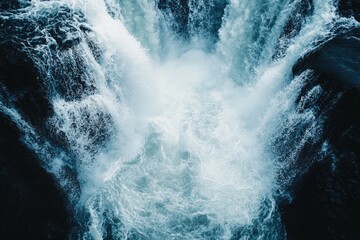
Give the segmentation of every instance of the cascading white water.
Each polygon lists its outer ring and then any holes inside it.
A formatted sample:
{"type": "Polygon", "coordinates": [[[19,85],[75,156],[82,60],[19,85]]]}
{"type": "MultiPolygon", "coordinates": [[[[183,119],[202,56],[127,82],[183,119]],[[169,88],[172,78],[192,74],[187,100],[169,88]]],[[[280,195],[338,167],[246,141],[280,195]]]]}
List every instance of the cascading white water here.
{"type": "MultiPolygon", "coordinates": [[[[289,166],[268,151],[267,139],[276,136],[278,127],[285,118],[295,118],[305,122],[316,122],[309,112],[295,116],[294,101],[309,72],[292,79],[291,68],[299,58],[316,47],[318,42],[330,36],[336,15],[333,1],[313,0],[313,14],[307,17],[299,33],[287,41],[283,56],[275,58],[277,45],[287,19],[299,0],[255,1],[230,0],[226,8],[217,43],[208,42],[209,31],[206,23],[212,7],[222,1],[189,1],[190,12],[188,21],[190,40],[186,41],[173,36],[171,29],[170,17],[157,9],[156,2],[145,0],[132,1],[122,0],[67,0],[63,1],[33,1],[30,10],[34,14],[39,14],[55,5],[65,5],[84,14],[88,34],[80,33],[80,44],[56,55],[60,61],[81,61],[83,65],[83,80],[95,89],[75,99],[67,99],[61,94],[51,94],[54,114],[47,123],[55,134],[61,134],[68,143],[71,152],[48,157],[44,152],[50,149],[32,146],[53,168],[46,168],[54,173],[65,188],[71,188],[61,167],[68,166],[75,172],[80,185],[79,199],[71,195],[76,220],[82,228],[75,236],[85,239],[103,239],[110,235],[113,239],[224,239],[272,236],[278,238],[275,234],[280,226],[273,224],[273,229],[258,227],[259,233],[252,235],[244,230],[276,219],[275,192],[282,188],[277,173],[289,166]],[[99,49],[96,57],[89,44],[89,37],[99,49]]],[[[58,66],[43,63],[52,50],[45,45],[38,49],[34,57],[43,73],[51,79],[51,71],[58,66]]],[[[19,123],[19,115],[0,105],[19,123]]],[[[35,135],[34,130],[23,129],[28,134],[35,135]]],[[[54,89],[50,81],[47,89],[54,89]]],[[[313,135],[319,134],[314,127],[313,135]]],[[[28,144],[36,142],[32,139],[28,144]]]]}

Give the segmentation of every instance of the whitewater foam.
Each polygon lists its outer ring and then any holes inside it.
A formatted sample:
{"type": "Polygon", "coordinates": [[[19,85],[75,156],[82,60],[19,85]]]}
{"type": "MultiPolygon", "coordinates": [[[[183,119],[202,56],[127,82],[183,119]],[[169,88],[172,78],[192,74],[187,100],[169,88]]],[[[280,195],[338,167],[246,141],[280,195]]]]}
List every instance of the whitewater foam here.
{"type": "MultiPolygon", "coordinates": [[[[148,1],[114,1],[67,0],[62,3],[33,1],[31,9],[36,13],[52,4],[65,5],[82,13],[86,22],[86,31],[74,25],[80,40],[77,46],[60,51],[49,46],[55,42],[48,33],[48,42],[31,53],[45,79],[54,113],[46,122],[54,136],[61,136],[66,146],[63,153],[45,154],[52,146],[41,148],[41,140],[28,141],[43,159],[51,158],[49,171],[55,174],[65,189],[75,188],[62,169],[65,165],[75,173],[80,189],[77,195],[70,195],[75,218],[81,227],[74,235],[86,239],[103,239],[109,236],[115,239],[204,239],[261,238],[267,232],[278,232],[279,225],[273,224],[273,230],[256,226],[277,220],[276,195],[283,187],[279,175],[287,171],[298,153],[297,149],[287,156],[278,157],[271,149],[279,131],[287,124],[292,127],[302,121],[304,126],[309,126],[305,134],[300,136],[300,144],[321,134],[321,126],[310,110],[300,114],[296,113],[295,99],[311,72],[293,78],[291,68],[299,58],[317,47],[318,43],[331,37],[336,12],[332,1],[314,1],[314,13],[306,18],[300,31],[288,40],[283,55],[276,55],[278,42],[286,22],[298,1],[230,1],[226,7],[218,37],[213,35],[214,25],[204,24],[217,2],[206,5],[205,1],[189,1],[188,33],[192,36],[186,41],[172,31],[172,23],[159,23],[174,20],[148,1]],[[68,96],[76,85],[57,83],[67,90],[60,94],[53,83],[57,77],[51,75],[58,66],[47,60],[53,56],[65,63],[80,61],[83,65],[81,79],[93,89],[76,97],[68,96]],[[89,39],[96,45],[97,54],[89,43],[89,39]],[[261,229],[257,234],[245,229],[261,229]],[[210,36],[215,37],[210,41],[200,39],[210,36]]],[[[1,111],[14,116],[13,120],[22,126],[24,122],[16,112],[0,105],[1,111]]],[[[29,126],[22,129],[25,134],[34,136],[36,131],[29,126]]],[[[321,90],[317,86],[307,100],[315,98],[321,90]]],[[[289,173],[288,182],[297,174],[289,173]]]]}

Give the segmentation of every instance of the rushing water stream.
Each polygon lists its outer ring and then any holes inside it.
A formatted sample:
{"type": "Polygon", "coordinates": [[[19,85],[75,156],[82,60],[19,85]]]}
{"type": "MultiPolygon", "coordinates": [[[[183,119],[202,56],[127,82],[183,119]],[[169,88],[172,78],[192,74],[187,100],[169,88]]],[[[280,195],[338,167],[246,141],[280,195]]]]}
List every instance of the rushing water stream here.
{"type": "Polygon", "coordinates": [[[301,164],[300,152],[307,143],[321,143],[325,152],[328,143],[321,139],[323,120],[316,115],[316,110],[303,107],[314,101],[323,90],[318,84],[297,102],[301,89],[313,74],[310,69],[295,77],[291,71],[296,62],[344,29],[351,29],[359,24],[354,19],[339,17],[335,0],[252,0],[190,0],[186,1],[164,0],[52,0],[48,1],[35,0],[16,11],[5,11],[0,13],[3,28],[16,24],[11,30],[23,49],[36,65],[44,95],[51,109],[40,124],[30,120],[16,105],[5,87],[0,90],[0,112],[11,117],[23,134],[23,141],[41,158],[41,165],[51,173],[66,193],[74,219],[71,239],[282,239],[287,237],[279,216],[278,201],[291,198],[290,186],[316,159],[301,164]]]}

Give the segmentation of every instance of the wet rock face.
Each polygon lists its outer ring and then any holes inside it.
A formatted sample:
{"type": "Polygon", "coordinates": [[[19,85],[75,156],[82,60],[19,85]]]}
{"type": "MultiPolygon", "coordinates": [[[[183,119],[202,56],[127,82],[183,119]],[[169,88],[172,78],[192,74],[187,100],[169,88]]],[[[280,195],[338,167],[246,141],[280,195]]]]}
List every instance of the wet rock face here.
{"type": "Polygon", "coordinates": [[[359,206],[359,182],[360,178],[358,168],[359,170],[359,163],[346,157],[339,157],[339,163],[335,171],[332,168],[331,160],[327,159],[317,165],[308,173],[298,186],[295,198],[292,203],[283,209],[283,220],[286,224],[288,239],[359,239],[360,235],[358,227],[358,219],[360,211],[359,206]]]}
{"type": "Polygon", "coordinates": [[[358,21],[360,21],[360,0],[339,0],[339,6],[338,4],[339,11],[342,16],[348,17],[352,16],[358,21]]]}
{"type": "MultiPolygon", "coordinates": [[[[0,220],[0,238],[5,239],[65,239],[68,234],[70,214],[67,210],[65,198],[52,177],[38,164],[39,160],[21,141],[21,134],[15,125],[8,116],[0,112],[0,220]]],[[[38,73],[33,62],[10,37],[5,40],[6,34],[2,33],[0,39],[0,96],[2,103],[9,107],[13,106],[22,114],[29,123],[40,131],[45,128],[44,120],[51,114],[52,110],[42,86],[38,73]]],[[[0,9],[5,10],[22,7],[25,1],[1,1],[0,9]]],[[[1,31],[4,31],[4,22],[0,22],[1,31]]]]}
{"type": "Polygon", "coordinates": [[[313,69],[315,78],[302,90],[304,95],[313,85],[320,84],[324,91],[316,104],[320,109],[325,120],[324,125],[323,140],[327,143],[317,150],[323,152],[323,156],[302,178],[295,187],[294,201],[282,207],[282,217],[286,227],[288,239],[360,239],[360,230],[357,225],[360,217],[360,90],[360,71],[358,67],[360,52],[360,45],[358,41],[360,35],[358,28],[332,40],[325,44],[322,48],[307,56],[296,65],[293,70],[294,74],[298,74],[307,69],[313,69]]]}
{"type": "Polygon", "coordinates": [[[360,216],[360,156],[359,151],[360,141],[359,137],[360,129],[360,92],[357,90],[345,90],[342,96],[337,104],[329,114],[325,126],[324,139],[328,139],[329,145],[329,149],[325,158],[320,160],[299,182],[296,187],[293,201],[283,209],[283,222],[285,223],[288,235],[288,239],[360,239],[360,231],[358,227],[358,220],[360,216]]]}
{"type": "Polygon", "coordinates": [[[188,0],[175,1],[171,0],[160,0],[158,3],[158,8],[163,11],[171,13],[174,18],[176,23],[178,23],[174,26],[173,26],[175,31],[180,34],[184,36],[186,36],[188,31],[187,26],[189,11],[188,0]]]}
{"type": "Polygon", "coordinates": [[[312,13],[314,8],[312,0],[301,0],[303,1],[299,1],[296,5],[295,12],[291,14],[290,18],[286,21],[282,35],[283,36],[285,36],[290,37],[295,35],[300,31],[302,23],[304,22],[304,18],[312,13]]]}
{"type": "Polygon", "coordinates": [[[5,115],[0,115],[0,192],[1,196],[0,201],[0,235],[2,239],[65,239],[69,230],[69,214],[66,207],[65,198],[57,187],[51,176],[42,169],[38,164],[38,160],[22,143],[19,139],[20,134],[13,123],[5,115]]]}
{"type": "Polygon", "coordinates": [[[23,116],[26,116],[27,121],[34,126],[40,129],[45,128],[44,121],[52,112],[51,106],[48,100],[47,96],[39,79],[39,76],[31,59],[13,44],[9,43],[7,44],[0,44],[2,50],[0,53],[0,92],[4,99],[11,99],[4,104],[12,106],[20,110],[23,116]]]}
{"type": "Polygon", "coordinates": [[[321,74],[322,76],[329,75],[328,77],[319,78],[319,81],[324,85],[332,83],[332,86],[337,86],[341,88],[346,88],[348,89],[353,87],[360,88],[360,78],[358,65],[360,61],[360,42],[359,38],[360,34],[360,28],[357,28],[343,34],[331,40],[319,49],[311,53],[301,60],[293,67],[293,73],[298,74],[306,69],[310,69],[314,70],[316,74],[321,74]],[[331,80],[327,80],[327,78],[331,78],[331,80]]]}
{"type": "Polygon", "coordinates": [[[2,0],[0,3],[0,10],[13,10],[25,7],[29,5],[30,4],[30,0],[2,0]]]}
{"type": "Polygon", "coordinates": [[[207,1],[206,9],[201,5],[203,4],[196,1],[184,0],[159,0],[157,4],[158,9],[159,9],[164,13],[167,18],[173,18],[173,23],[171,27],[175,33],[185,40],[190,38],[191,35],[198,34],[204,36],[208,39],[214,44],[218,38],[218,32],[220,28],[222,23],[222,19],[224,15],[225,9],[229,1],[207,1]],[[204,12],[207,14],[201,16],[196,12],[194,16],[194,9],[199,9],[204,12]]]}

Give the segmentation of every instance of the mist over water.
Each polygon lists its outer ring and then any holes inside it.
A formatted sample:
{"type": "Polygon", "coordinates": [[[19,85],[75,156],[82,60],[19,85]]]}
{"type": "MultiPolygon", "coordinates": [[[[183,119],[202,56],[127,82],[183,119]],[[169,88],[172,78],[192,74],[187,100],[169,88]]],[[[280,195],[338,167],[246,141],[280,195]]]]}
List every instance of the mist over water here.
{"type": "Polygon", "coordinates": [[[322,88],[317,86],[297,104],[301,88],[312,73],[307,71],[298,76],[292,76],[292,67],[303,56],[331,37],[339,26],[348,28],[356,23],[337,17],[335,1],[314,0],[305,5],[299,0],[253,1],[190,1],[185,4],[180,1],[68,0],[63,1],[32,1],[30,5],[13,15],[0,16],[38,23],[48,19],[35,36],[28,36],[24,47],[36,63],[54,113],[46,121],[47,135],[27,122],[14,107],[1,99],[0,111],[10,116],[23,131],[25,143],[41,157],[43,166],[52,173],[69,197],[70,207],[76,217],[71,237],[75,239],[282,239],[287,236],[280,222],[276,200],[289,197],[287,190],[294,179],[306,169],[294,169],[303,142],[320,141],[322,119],[317,119],[311,109],[299,113],[300,106],[315,100],[322,88]],[[293,141],[284,153],[276,147],[279,139],[293,141]],[[285,30],[292,20],[299,27],[287,34],[285,30]],[[297,134],[291,131],[301,125],[305,130],[297,134]],[[299,7],[306,9],[299,13],[299,7]]]}

